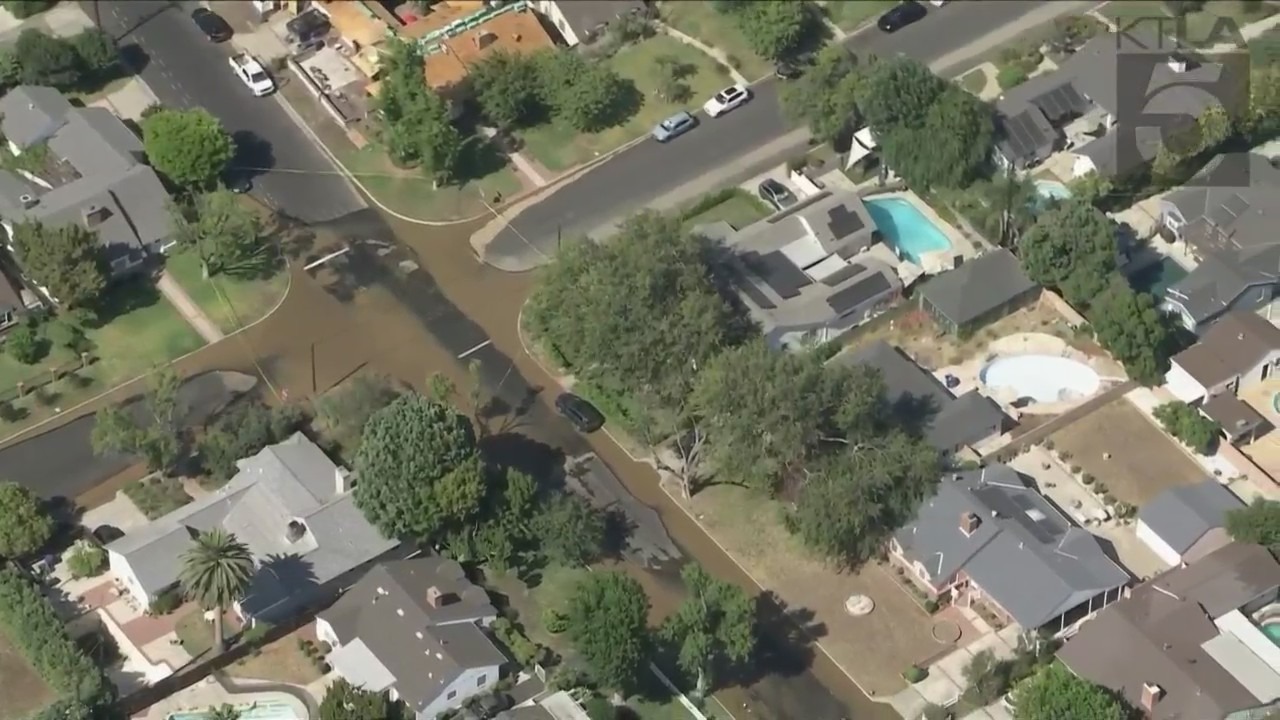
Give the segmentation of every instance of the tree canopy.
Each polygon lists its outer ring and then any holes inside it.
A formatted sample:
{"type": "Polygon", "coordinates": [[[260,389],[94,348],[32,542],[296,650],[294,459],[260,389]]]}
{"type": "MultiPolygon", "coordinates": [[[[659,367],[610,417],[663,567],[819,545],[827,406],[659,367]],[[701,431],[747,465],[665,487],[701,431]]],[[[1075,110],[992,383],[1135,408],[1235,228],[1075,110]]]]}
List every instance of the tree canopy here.
{"type": "Polygon", "coordinates": [[[344,678],[338,678],[327,689],[319,708],[319,720],[403,720],[405,716],[403,703],[392,701],[385,692],[373,692],[353,685],[344,678]]]}
{"type": "Polygon", "coordinates": [[[246,545],[220,527],[197,534],[190,548],[183,553],[179,579],[186,595],[206,610],[215,610],[213,625],[213,645],[215,654],[221,654],[224,648],[224,639],[222,629],[222,614],[242,598],[249,587],[254,570],[254,558],[246,545]]]}
{"type": "Polygon", "coordinates": [[[866,75],[858,65],[857,58],[841,45],[834,44],[824,48],[816,56],[814,64],[799,79],[781,86],[783,109],[793,120],[807,124],[814,138],[823,142],[832,142],[848,131],[854,130],[858,111],[858,99],[866,75]]]}
{"type": "Polygon", "coordinates": [[[1014,716],[1018,720],[1056,720],[1069,718],[1073,720],[1127,720],[1131,709],[1109,691],[1077,676],[1058,662],[1045,666],[1018,686],[1015,691],[1016,702],[1014,716]]]}
{"type": "Polygon", "coordinates": [[[1068,201],[1057,204],[1042,213],[1022,238],[1018,246],[1020,258],[1029,276],[1038,283],[1061,291],[1064,298],[1073,306],[1085,308],[1108,287],[1116,268],[1116,236],[1111,221],[1096,208],[1084,201],[1068,201]]]}
{"type": "Polygon", "coordinates": [[[696,678],[697,694],[701,695],[714,686],[721,673],[748,662],[756,646],[755,603],[740,587],[711,576],[699,564],[691,563],[683,567],[682,574],[687,593],[684,600],[674,614],[668,617],[661,630],[662,639],[675,648],[677,660],[682,670],[696,678]]]}
{"type": "Polygon", "coordinates": [[[1269,548],[1274,552],[1280,552],[1280,502],[1263,498],[1255,498],[1251,504],[1245,507],[1228,512],[1226,516],[1226,528],[1231,537],[1237,541],[1258,544],[1269,548]]]}
{"type": "Polygon", "coordinates": [[[20,32],[14,46],[15,55],[19,59],[20,75],[23,84],[49,86],[62,90],[72,89],[80,82],[82,75],[81,59],[77,54],[75,46],[68,40],[45,33],[33,28],[27,28],[20,32]]]}
{"type": "Polygon", "coordinates": [[[1123,278],[1115,277],[1104,291],[1094,299],[1087,316],[1099,343],[1121,362],[1131,377],[1145,385],[1159,385],[1167,368],[1171,338],[1167,319],[1157,307],[1154,298],[1149,294],[1134,291],[1123,278]]]}
{"type": "Polygon", "coordinates": [[[198,447],[202,465],[217,480],[224,481],[230,479],[237,471],[236,461],[252,456],[268,445],[281,442],[297,430],[304,420],[303,414],[299,408],[292,405],[270,408],[258,402],[240,401],[222,413],[201,437],[198,447]]]}
{"type": "Polygon", "coordinates": [[[537,56],[537,62],[543,78],[541,86],[543,100],[551,110],[555,117],[579,132],[594,132],[602,130],[624,120],[631,110],[627,102],[627,94],[636,92],[634,86],[617,74],[607,63],[593,62],[580,53],[568,51],[551,51],[537,56]]]}
{"type": "Polygon", "coordinates": [[[26,222],[16,226],[12,237],[14,248],[26,271],[61,303],[69,307],[80,307],[90,304],[98,298],[106,287],[106,270],[97,234],[76,223],[49,226],[34,222],[26,222]]]}
{"type": "Polygon", "coordinates": [[[1210,454],[1216,447],[1221,435],[1222,428],[1217,422],[1205,416],[1197,409],[1180,400],[1157,405],[1152,414],[1170,434],[1182,442],[1195,452],[1204,455],[1210,454]]]}
{"type": "Polygon", "coordinates": [[[219,274],[241,278],[254,278],[264,274],[272,262],[272,255],[265,241],[265,228],[258,213],[240,201],[237,195],[229,190],[219,189],[195,197],[191,206],[174,205],[172,209],[176,238],[182,244],[193,249],[200,258],[206,278],[219,274]]]}
{"type": "Polygon", "coordinates": [[[468,76],[479,104],[488,119],[503,129],[527,126],[542,119],[545,111],[540,93],[541,80],[538,63],[523,55],[499,51],[488,55],[472,67],[468,76]]]}
{"type": "Polygon", "coordinates": [[[553,496],[533,519],[532,527],[533,535],[538,538],[544,555],[553,562],[568,566],[586,565],[598,558],[605,541],[605,520],[602,514],[594,509],[583,499],[575,494],[566,493],[553,496]]]}
{"type": "Polygon", "coordinates": [[[422,51],[416,43],[395,41],[387,44],[387,52],[381,56],[382,79],[376,103],[383,121],[382,140],[392,158],[401,165],[420,165],[426,174],[438,182],[448,182],[456,176],[463,143],[462,136],[452,123],[446,101],[424,83],[422,51]]]}
{"type": "Polygon", "coordinates": [[[121,405],[109,406],[97,411],[90,438],[93,449],[97,454],[120,453],[142,456],[151,471],[166,472],[177,462],[181,449],[181,437],[179,395],[181,381],[169,367],[153,371],[149,379],[147,392],[140,398],[121,405]]]}
{"type": "Polygon", "coordinates": [[[365,425],[355,464],[359,479],[355,492],[356,503],[368,518],[385,536],[423,540],[435,539],[451,527],[465,523],[477,514],[485,497],[485,472],[478,452],[475,433],[467,418],[448,406],[415,393],[403,395],[372,415],[365,425]]]}
{"type": "Polygon", "coordinates": [[[619,571],[595,572],[584,578],[570,599],[567,616],[569,636],[597,680],[606,687],[625,691],[634,689],[650,650],[647,622],[649,602],[643,587],[634,579],[619,571]]]}
{"type": "Polygon", "coordinates": [[[218,119],[201,107],[189,110],[163,109],[143,117],[141,124],[145,151],[152,166],[176,184],[189,188],[201,189],[212,187],[235,156],[235,143],[218,119]]]}
{"type": "Polygon", "coordinates": [[[20,558],[34,552],[44,546],[53,535],[53,522],[42,506],[40,499],[26,487],[13,482],[3,481],[0,485],[0,516],[5,520],[0,525],[0,556],[11,559],[20,558]]]}
{"type": "Polygon", "coordinates": [[[786,59],[808,41],[813,40],[822,29],[821,21],[814,6],[807,2],[798,2],[791,0],[753,0],[717,3],[717,7],[731,15],[754,52],[767,59],[774,60],[786,59]]]}

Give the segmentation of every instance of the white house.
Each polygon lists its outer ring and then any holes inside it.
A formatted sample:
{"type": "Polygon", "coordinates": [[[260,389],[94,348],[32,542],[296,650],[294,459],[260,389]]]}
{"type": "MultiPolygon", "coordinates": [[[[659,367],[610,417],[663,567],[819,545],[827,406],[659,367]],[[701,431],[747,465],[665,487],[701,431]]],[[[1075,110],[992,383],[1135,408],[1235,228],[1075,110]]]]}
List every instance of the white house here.
{"type": "Polygon", "coordinates": [[[1242,387],[1248,387],[1269,378],[1280,364],[1280,330],[1267,319],[1246,311],[1232,311],[1222,316],[1208,328],[1195,345],[1174,356],[1165,378],[1169,389],[1179,399],[1188,403],[1196,403],[1224,393],[1236,394],[1242,387]]]}
{"type": "Polygon", "coordinates": [[[640,0],[536,0],[533,8],[556,28],[567,46],[571,47],[590,44],[601,36],[610,23],[625,15],[645,13],[645,3],[640,0]]]}
{"type": "Polygon", "coordinates": [[[1242,501],[1216,480],[1210,479],[1195,485],[1187,485],[1170,488],[1142,507],[1137,515],[1136,534],[1162,561],[1171,566],[1194,561],[1229,543],[1230,539],[1223,528],[1226,513],[1243,506],[1242,501]]]}

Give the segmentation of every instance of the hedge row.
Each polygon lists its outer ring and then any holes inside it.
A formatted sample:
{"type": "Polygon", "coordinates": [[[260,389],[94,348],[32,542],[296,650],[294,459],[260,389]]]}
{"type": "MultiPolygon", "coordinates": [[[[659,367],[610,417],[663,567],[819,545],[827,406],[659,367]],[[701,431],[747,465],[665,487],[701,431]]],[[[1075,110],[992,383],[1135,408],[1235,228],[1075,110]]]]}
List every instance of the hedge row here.
{"type": "Polygon", "coordinates": [[[52,689],[65,699],[90,705],[96,705],[109,697],[109,685],[101,670],[77,645],[68,634],[64,625],[36,586],[24,576],[10,567],[0,568],[0,629],[13,647],[25,658],[52,689]]]}

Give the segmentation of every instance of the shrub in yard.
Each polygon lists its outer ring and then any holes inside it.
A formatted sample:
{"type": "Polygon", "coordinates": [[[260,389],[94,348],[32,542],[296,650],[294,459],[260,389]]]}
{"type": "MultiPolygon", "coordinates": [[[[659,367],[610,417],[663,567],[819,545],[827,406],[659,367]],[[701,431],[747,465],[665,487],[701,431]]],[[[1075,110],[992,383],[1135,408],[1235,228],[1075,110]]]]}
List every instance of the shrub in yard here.
{"type": "Polygon", "coordinates": [[[1108,486],[1104,483],[1098,481],[1094,486],[1094,491],[1099,494],[1107,494],[1108,490],[1108,486]]]}
{"type": "Polygon", "coordinates": [[[522,631],[506,618],[499,618],[493,623],[491,628],[498,639],[510,649],[517,663],[523,666],[530,666],[539,661],[542,655],[541,648],[526,637],[522,631]]]}
{"type": "Polygon", "coordinates": [[[1061,450],[1058,455],[1059,459],[1064,463],[1069,461],[1073,456],[1070,452],[1066,450],[1061,450]]]}
{"type": "Polygon", "coordinates": [[[1054,450],[1055,446],[1054,442],[1050,439],[1046,439],[1042,444],[1045,450],[1050,451],[1050,452],[1054,450]]]}
{"type": "Polygon", "coordinates": [[[1015,66],[1001,66],[997,72],[996,79],[1001,89],[1007,90],[1017,86],[1025,82],[1028,78],[1027,74],[1020,68],[1015,66]]]}
{"type": "Polygon", "coordinates": [[[1073,475],[1078,475],[1082,472],[1082,467],[1078,464],[1074,464],[1069,467],[1073,475]]]}
{"type": "Polygon", "coordinates": [[[153,599],[148,608],[148,614],[154,616],[162,616],[170,614],[179,608],[183,602],[183,597],[180,590],[175,586],[162,592],[153,599]]]}
{"type": "Polygon", "coordinates": [[[1086,485],[1092,485],[1096,481],[1096,477],[1091,474],[1087,472],[1082,475],[1082,482],[1086,485]]]}
{"type": "Polygon", "coordinates": [[[68,552],[67,561],[68,568],[75,579],[97,576],[107,568],[107,554],[104,548],[94,542],[85,539],[78,540],[68,552]]]}
{"type": "Polygon", "coordinates": [[[22,20],[31,17],[52,7],[56,4],[57,0],[4,0],[3,7],[18,20],[22,20]]]}
{"type": "Polygon", "coordinates": [[[1174,401],[1155,407],[1153,414],[1167,432],[1195,452],[1202,455],[1211,454],[1216,448],[1222,430],[1219,424],[1205,416],[1185,402],[1174,401]]]}
{"type": "Polygon", "coordinates": [[[926,600],[923,604],[924,609],[927,613],[932,614],[938,611],[939,605],[937,601],[931,598],[926,600]]]}
{"type": "Polygon", "coordinates": [[[553,608],[547,608],[543,614],[543,622],[546,629],[549,633],[558,634],[568,631],[569,623],[568,617],[563,613],[553,608]]]}
{"type": "Polygon", "coordinates": [[[903,678],[912,684],[918,683],[925,679],[928,675],[928,671],[913,664],[902,673],[903,678]]]}
{"type": "Polygon", "coordinates": [[[950,709],[936,704],[930,704],[925,707],[921,716],[922,720],[951,720],[953,715],[950,709]]]}
{"type": "Polygon", "coordinates": [[[35,328],[29,324],[21,324],[11,330],[5,339],[5,349],[9,356],[20,363],[30,365],[40,360],[43,356],[43,344],[35,328]]]}
{"type": "Polygon", "coordinates": [[[296,639],[296,645],[299,651],[307,655],[307,648],[312,642],[304,638],[300,637],[296,639]]]}

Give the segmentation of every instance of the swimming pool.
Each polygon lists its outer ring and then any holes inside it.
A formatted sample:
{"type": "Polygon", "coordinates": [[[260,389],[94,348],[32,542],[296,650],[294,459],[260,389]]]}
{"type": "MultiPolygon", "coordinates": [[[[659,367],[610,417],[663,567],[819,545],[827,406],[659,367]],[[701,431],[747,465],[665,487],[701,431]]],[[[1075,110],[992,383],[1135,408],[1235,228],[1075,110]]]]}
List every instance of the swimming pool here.
{"type": "Polygon", "coordinates": [[[1036,180],[1034,183],[1035,191],[1038,196],[1045,199],[1062,200],[1070,199],[1073,196],[1069,188],[1061,182],[1049,180],[1036,180]]]}
{"type": "Polygon", "coordinates": [[[1266,624],[1261,627],[1261,631],[1276,644],[1280,647],[1280,622],[1276,623],[1266,624]]]}
{"type": "Polygon", "coordinates": [[[894,197],[865,200],[865,204],[886,245],[895,250],[899,256],[918,265],[922,265],[921,258],[926,253],[950,250],[952,246],[945,234],[924,215],[913,203],[903,198],[894,197]]]}
{"type": "Polygon", "coordinates": [[[1101,381],[1097,373],[1087,365],[1076,360],[1060,356],[1028,354],[1003,357],[998,358],[983,368],[980,373],[981,382],[994,389],[1011,389],[1021,398],[1030,398],[1037,402],[1049,403],[1080,399],[1091,396],[1098,391],[1101,381]]]}
{"type": "Polygon", "coordinates": [[[1188,276],[1189,272],[1176,261],[1167,256],[1129,275],[1129,284],[1137,291],[1149,293],[1158,299],[1163,298],[1169,288],[1175,285],[1188,276]]]}
{"type": "MultiPolygon", "coordinates": [[[[307,720],[303,717],[300,717],[291,703],[268,701],[259,701],[250,704],[235,706],[239,713],[239,720],[307,720]]],[[[168,720],[206,720],[209,714],[207,710],[173,713],[168,716],[168,720]]]]}

